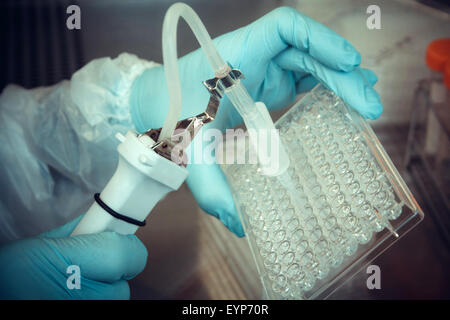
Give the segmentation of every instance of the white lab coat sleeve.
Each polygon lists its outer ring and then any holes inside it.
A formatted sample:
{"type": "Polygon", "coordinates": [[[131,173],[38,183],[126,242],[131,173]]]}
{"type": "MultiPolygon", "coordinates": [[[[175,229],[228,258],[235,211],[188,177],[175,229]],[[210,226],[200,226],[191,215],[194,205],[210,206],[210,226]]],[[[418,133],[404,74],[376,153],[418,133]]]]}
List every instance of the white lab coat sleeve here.
{"type": "Polygon", "coordinates": [[[69,81],[63,81],[51,87],[44,87],[28,90],[16,85],[9,85],[3,91],[0,100],[0,243],[38,234],[44,231],[57,227],[83,213],[91,202],[93,194],[100,191],[114,172],[118,157],[116,150],[118,143],[114,137],[117,132],[126,133],[133,125],[129,110],[129,96],[132,83],[143,71],[158,64],[124,53],[113,59],[107,57],[93,60],[75,73],[69,81]]]}

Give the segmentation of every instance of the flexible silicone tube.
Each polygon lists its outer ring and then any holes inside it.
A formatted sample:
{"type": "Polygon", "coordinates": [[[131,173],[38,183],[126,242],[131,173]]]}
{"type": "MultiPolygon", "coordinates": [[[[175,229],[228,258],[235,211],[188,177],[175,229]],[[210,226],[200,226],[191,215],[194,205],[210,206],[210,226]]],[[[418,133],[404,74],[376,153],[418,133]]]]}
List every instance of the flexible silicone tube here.
{"type": "MultiPolygon", "coordinates": [[[[163,34],[162,38],[164,67],[169,95],[169,110],[160,135],[159,140],[170,138],[180,117],[182,100],[177,58],[177,48],[176,44],[178,19],[182,17],[192,30],[205,54],[217,78],[222,78],[228,73],[230,68],[219,55],[206,29],[198,16],[192,8],[182,3],[177,3],[168,8],[163,24],[163,34]]],[[[234,106],[241,115],[248,130],[250,141],[255,149],[261,164],[262,154],[258,144],[265,143],[271,151],[268,164],[262,166],[262,173],[268,175],[278,175],[284,172],[289,166],[289,160],[273,122],[264,104],[256,105],[241,82],[237,81],[235,85],[225,92],[234,106]],[[266,136],[275,139],[258,139],[254,132],[266,131],[266,136]]]]}
{"type": "Polygon", "coordinates": [[[221,77],[229,68],[219,55],[206,29],[198,16],[192,8],[183,3],[176,3],[167,10],[163,24],[162,41],[164,68],[167,81],[169,97],[169,109],[159,140],[170,138],[174,130],[181,113],[181,106],[182,102],[177,57],[177,29],[179,18],[182,17],[190,27],[203,50],[212,68],[218,77],[221,77]]]}

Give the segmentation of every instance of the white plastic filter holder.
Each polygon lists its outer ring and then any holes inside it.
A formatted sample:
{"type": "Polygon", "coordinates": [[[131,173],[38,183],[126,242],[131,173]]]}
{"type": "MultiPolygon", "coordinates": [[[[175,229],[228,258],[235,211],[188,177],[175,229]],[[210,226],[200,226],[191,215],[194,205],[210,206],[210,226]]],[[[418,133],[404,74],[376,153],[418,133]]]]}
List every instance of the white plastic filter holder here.
{"type": "MultiPolygon", "coordinates": [[[[118,166],[115,173],[100,195],[101,200],[116,212],[139,221],[143,221],[158,201],[162,199],[167,193],[178,189],[187,177],[188,173],[187,169],[159,155],[148,146],[156,143],[147,136],[138,137],[136,133],[129,131],[122,142],[117,148],[120,156],[118,166]]],[[[103,210],[95,201],[71,235],[94,233],[105,231],[113,231],[123,234],[134,234],[139,226],[137,226],[116,218],[103,210]]]]}

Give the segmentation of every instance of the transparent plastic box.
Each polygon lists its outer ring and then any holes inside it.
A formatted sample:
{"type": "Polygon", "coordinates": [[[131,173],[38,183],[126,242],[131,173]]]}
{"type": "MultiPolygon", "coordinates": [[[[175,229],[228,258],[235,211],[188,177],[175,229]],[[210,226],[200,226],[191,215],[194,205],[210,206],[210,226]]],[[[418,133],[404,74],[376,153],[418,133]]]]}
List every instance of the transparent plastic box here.
{"type": "Polygon", "coordinates": [[[249,242],[266,295],[270,299],[318,299],[325,298],[364,267],[423,219],[423,213],[369,125],[357,112],[348,107],[333,93],[319,84],[275,123],[290,158],[290,168],[280,177],[263,176],[256,164],[223,164],[222,168],[232,189],[233,196],[249,242]]]}

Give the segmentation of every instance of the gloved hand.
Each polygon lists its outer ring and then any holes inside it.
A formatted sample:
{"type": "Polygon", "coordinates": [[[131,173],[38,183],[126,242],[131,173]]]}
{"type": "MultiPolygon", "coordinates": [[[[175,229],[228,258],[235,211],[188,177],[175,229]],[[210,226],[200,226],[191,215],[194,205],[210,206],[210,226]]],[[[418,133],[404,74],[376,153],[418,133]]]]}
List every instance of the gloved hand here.
{"type": "MultiPolygon", "coordinates": [[[[251,24],[214,40],[219,54],[235,68],[240,69],[245,76],[244,84],[255,101],[263,101],[269,109],[274,110],[284,107],[293,102],[297,94],[311,89],[320,81],[334,92],[366,118],[375,119],[381,114],[382,108],[378,94],[372,87],[377,80],[375,74],[369,70],[358,67],[361,61],[360,55],[351,44],[329,29],[292,8],[282,7],[273,11],[251,24]]],[[[219,218],[228,228],[239,236],[243,236],[243,230],[234,205],[229,187],[223,174],[217,164],[190,164],[187,182],[200,207],[205,211],[219,218]]],[[[130,98],[131,114],[137,129],[142,132],[148,129],[161,127],[167,114],[169,100],[163,66],[147,70],[133,84],[130,98]]],[[[179,59],[179,66],[183,101],[181,119],[204,112],[210,95],[201,82],[214,76],[203,52],[199,49],[179,59]]],[[[215,120],[209,126],[222,130],[234,126],[242,120],[226,97],[222,102],[215,120]]]]}
{"type": "Polygon", "coordinates": [[[135,235],[122,235],[110,232],[69,237],[80,220],[81,217],[59,228],[34,238],[20,240],[6,245],[0,248],[0,299],[129,299],[130,293],[127,281],[139,274],[145,267],[147,256],[146,248],[135,235]],[[79,267],[81,276],[80,289],[69,290],[67,283],[68,277],[72,275],[66,271],[71,264],[79,267]]]}

